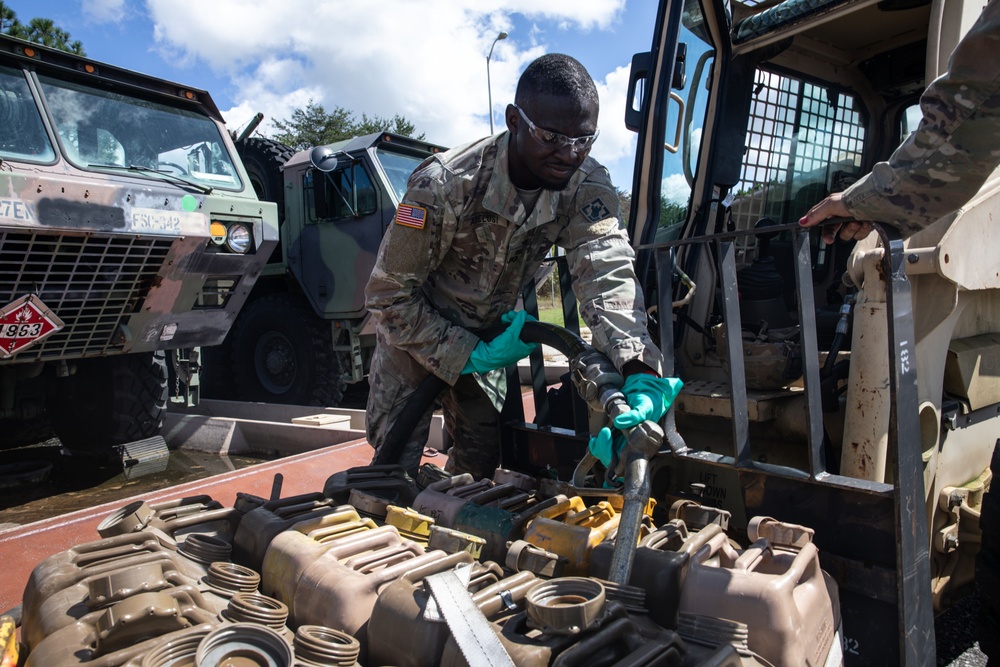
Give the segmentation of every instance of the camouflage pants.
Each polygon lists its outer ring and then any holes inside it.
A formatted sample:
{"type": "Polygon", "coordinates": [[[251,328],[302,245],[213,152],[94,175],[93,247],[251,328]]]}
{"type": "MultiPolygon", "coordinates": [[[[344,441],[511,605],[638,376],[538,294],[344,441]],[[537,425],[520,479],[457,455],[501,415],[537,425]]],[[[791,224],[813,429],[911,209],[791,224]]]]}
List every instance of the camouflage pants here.
{"type": "MultiPolygon", "coordinates": [[[[433,410],[440,405],[442,410],[446,429],[453,440],[446,469],[454,474],[471,473],[475,478],[492,477],[499,461],[499,435],[500,415],[493,403],[472,375],[462,375],[454,386],[446,386],[436,401],[426,408],[409,438],[398,461],[411,476],[415,477],[428,437],[433,410]]],[[[381,349],[377,349],[373,360],[369,378],[371,388],[367,405],[366,422],[367,439],[377,452],[386,441],[394,425],[405,409],[418,384],[402,378],[392,362],[381,349]]]]}

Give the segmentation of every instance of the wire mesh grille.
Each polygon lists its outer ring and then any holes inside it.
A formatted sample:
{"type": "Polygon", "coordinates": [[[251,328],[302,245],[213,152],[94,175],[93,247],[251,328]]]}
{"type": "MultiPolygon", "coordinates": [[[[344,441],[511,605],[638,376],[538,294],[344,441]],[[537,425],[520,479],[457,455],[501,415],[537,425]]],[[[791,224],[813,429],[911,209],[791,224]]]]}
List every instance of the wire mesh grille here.
{"type": "Polygon", "coordinates": [[[65,328],[16,356],[18,361],[41,360],[99,354],[121,348],[114,338],[116,327],[141,305],[171,247],[172,240],[152,237],[104,237],[0,231],[0,306],[26,294],[35,294],[65,322],[65,328]]]}
{"type": "Polygon", "coordinates": [[[740,183],[734,188],[733,223],[737,229],[749,229],[763,216],[780,223],[792,222],[828,193],[845,186],[859,175],[865,136],[864,127],[853,96],[791,77],[758,69],[748,127],[746,151],[740,183]]]}

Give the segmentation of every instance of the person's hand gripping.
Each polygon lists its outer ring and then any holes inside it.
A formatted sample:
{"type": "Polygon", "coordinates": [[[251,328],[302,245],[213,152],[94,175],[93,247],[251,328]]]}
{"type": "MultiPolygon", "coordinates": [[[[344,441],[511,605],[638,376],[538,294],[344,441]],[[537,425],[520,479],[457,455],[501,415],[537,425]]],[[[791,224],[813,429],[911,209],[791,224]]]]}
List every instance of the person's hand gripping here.
{"type": "Polygon", "coordinates": [[[507,367],[526,357],[537,347],[537,343],[523,343],[520,338],[521,331],[526,321],[535,319],[523,311],[509,311],[501,317],[501,321],[509,326],[504,331],[490,342],[479,341],[473,350],[461,374],[478,373],[482,374],[495,369],[507,367]]]}
{"type": "Polygon", "coordinates": [[[660,378],[650,374],[638,373],[626,377],[622,391],[631,410],[615,417],[613,421],[615,428],[623,430],[636,426],[646,420],[657,422],[663,417],[679,393],[683,385],[679,378],[660,378]]]}

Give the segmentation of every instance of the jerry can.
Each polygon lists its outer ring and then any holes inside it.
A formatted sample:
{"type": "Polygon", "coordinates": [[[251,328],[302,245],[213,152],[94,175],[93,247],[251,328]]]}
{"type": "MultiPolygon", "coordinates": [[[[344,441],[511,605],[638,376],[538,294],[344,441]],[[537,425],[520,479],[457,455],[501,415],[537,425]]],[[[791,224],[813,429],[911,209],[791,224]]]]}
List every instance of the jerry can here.
{"type": "Polygon", "coordinates": [[[591,551],[616,531],[621,517],[606,500],[586,508],[581,497],[561,498],[556,504],[541,511],[529,522],[524,535],[525,541],[547,551],[564,556],[568,559],[564,569],[566,575],[587,575],[591,551]]]}
{"type": "MultiPolygon", "coordinates": [[[[635,552],[629,583],[646,592],[646,605],[650,619],[665,628],[676,629],[681,595],[692,554],[706,544],[711,538],[722,534],[722,529],[717,525],[713,524],[691,534],[682,520],[674,519],[643,538],[635,552]]],[[[608,577],[614,549],[614,542],[604,542],[596,546],[591,553],[589,575],[603,580],[608,577]]]]}
{"type": "Polygon", "coordinates": [[[419,513],[413,509],[390,505],[387,509],[386,524],[395,527],[403,538],[415,542],[426,547],[431,535],[431,528],[436,523],[432,517],[419,513]]]}
{"type": "MultiPolygon", "coordinates": [[[[503,561],[506,555],[507,542],[520,538],[527,523],[540,511],[555,504],[554,500],[544,501],[534,490],[522,488],[525,482],[519,478],[508,474],[519,486],[513,483],[498,484],[488,479],[475,481],[470,474],[466,473],[435,482],[419,494],[413,506],[416,510],[435,519],[436,524],[481,537],[486,541],[482,551],[482,558],[495,561],[503,561]]],[[[498,471],[502,479],[506,476],[498,471]]]]}
{"type": "MultiPolygon", "coordinates": [[[[367,632],[370,663],[400,667],[436,667],[449,634],[448,626],[438,619],[432,620],[424,618],[430,593],[423,583],[424,572],[418,571],[405,574],[382,590],[373,608],[367,632]]],[[[508,596],[508,603],[513,605],[515,600],[523,598],[527,591],[537,580],[531,573],[524,573],[502,580],[503,570],[493,562],[473,565],[467,572],[469,579],[467,587],[477,605],[489,619],[491,609],[484,609],[483,605],[490,600],[502,604],[501,594],[508,596]]]]}
{"type": "Polygon", "coordinates": [[[95,610],[102,609],[134,595],[180,587],[185,587],[194,594],[200,594],[199,606],[219,613],[226,607],[234,593],[242,591],[252,592],[256,590],[260,577],[254,571],[230,563],[218,562],[210,564],[205,577],[190,577],[176,567],[177,554],[161,554],[162,558],[151,560],[133,559],[114,569],[104,569],[50,596],[23,618],[22,639],[28,647],[39,644],[44,638],[95,610]]]}
{"type": "Polygon", "coordinates": [[[695,641],[706,633],[724,637],[731,633],[735,644],[744,641],[747,647],[770,665],[791,667],[818,667],[842,663],[839,635],[840,623],[839,600],[836,584],[820,567],[818,550],[805,533],[798,531],[798,544],[775,544],[757,534],[756,527],[761,525],[772,535],[780,535],[772,520],[759,518],[751,521],[747,534],[755,541],[745,551],[737,552],[721,532],[713,536],[693,552],[681,595],[679,627],[681,634],[695,641]],[[732,628],[733,623],[745,625],[745,630],[732,628]]]}
{"type": "Polygon", "coordinates": [[[527,474],[503,468],[499,468],[494,472],[493,479],[494,483],[498,485],[509,485],[525,491],[535,491],[538,487],[538,482],[537,478],[527,474]]]}
{"type": "Polygon", "coordinates": [[[212,628],[220,623],[217,612],[207,607],[196,592],[187,587],[178,587],[162,591],[137,594],[115,603],[105,609],[93,611],[48,636],[30,651],[25,667],[65,667],[74,665],[116,667],[149,650],[158,644],[163,636],[198,626],[212,628]]]}
{"type": "Polygon", "coordinates": [[[485,539],[468,533],[431,524],[427,548],[435,549],[450,553],[465,551],[478,560],[481,558],[483,549],[486,543],[485,539]]]}
{"type": "Polygon", "coordinates": [[[394,503],[387,499],[359,489],[352,489],[349,494],[348,499],[348,504],[356,509],[356,510],[361,517],[369,518],[379,525],[384,525],[386,517],[388,513],[388,507],[394,503]]]}
{"type": "MultiPolygon", "coordinates": [[[[526,589],[520,588],[514,606],[492,604],[493,614],[486,614],[491,621],[503,647],[516,665],[529,667],[550,665],[554,657],[575,643],[581,635],[595,630],[605,620],[607,610],[603,586],[597,581],[563,577],[546,581],[536,581],[526,589]]],[[[476,663],[474,656],[465,656],[454,638],[449,635],[442,653],[441,665],[449,667],[474,667],[476,663]]],[[[624,610],[619,606],[612,607],[624,615],[624,610]]]]}
{"type": "Polygon", "coordinates": [[[208,566],[179,552],[175,543],[163,533],[143,531],[121,535],[83,544],[50,556],[36,566],[29,577],[22,599],[22,639],[28,650],[54,630],[63,626],[89,611],[84,603],[90,591],[90,581],[147,564],[156,563],[162,564],[165,571],[175,571],[191,580],[198,580],[207,575],[208,566]]]}
{"type": "Polygon", "coordinates": [[[351,492],[356,490],[382,498],[395,505],[411,505],[416,495],[417,488],[413,480],[408,478],[402,466],[397,464],[362,466],[335,473],[326,480],[322,494],[340,504],[348,503],[351,492]]]}
{"type": "Polygon", "coordinates": [[[233,546],[233,561],[251,568],[257,571],[261,571],[263,559],[271,540],[279,533],[302,521],[338,511],[342,507],[318,492],[269,501],[244,515],[234,537],[233,546]]]}
{"type": "Polygon", "coordinates": [[[263,593],[274,597],[289,606],[293,605],[294,592],[303,571],[319,556],[336,543],[339,538],[376,528],[375,523],[370,519],[362,519],[351,506],[339,506],[332,512],[314,513],[273,537],[265,553],[262,564],[263,593]]]}
{"type": "Polygon", "coordinates": [[[470,473],[463,473],[431,484],[420,493],[413,502],[413,509],[434,519],[436,524],[448,527],[454,527],[455,520],[460,509],[472,498],[494,486],[491,480],[485,479],[476,481],[470,473]]]}
{"type": "Polygon", "coordinates": [[[417,544],[401,539],[393,526],[385,526],[365,533],[348,537],[326,552],[305,570],[296,590],[294,599],[293,620],[295,624],[321,625],[348,633],[358,639],[361,645],[360,661],[365,664],[367,652],[367,626],[380,591],[388,584],[408,573],[416,580],[461,565],[475,562],[469,553],[461,552],[449,555],[441,551],[425,551],[417,544]]]}
{"type": "MultiPolygon", "coordinates": [[[[358,571],[363,574],[418,559],[426,555],[423,547],[411,541],[402,539],[393,526],[382,526],[370,530],[348,535],[318,550],[316,556],[303,562],[297,577],[286,576],[280,589],[281,598],[289,607],[293,626],[304,624],[322,625],[340,630],[358,625],[353,619],[340,616],[339,611],[328,609],[323,600],[323,587],[334,588],[341,578],[353,575],[358,571]],[[334,623],[326,622],[330,618],[341,619],[334,623]]],[[[367,619],[367,611],[361,614],[367,619]]]]}

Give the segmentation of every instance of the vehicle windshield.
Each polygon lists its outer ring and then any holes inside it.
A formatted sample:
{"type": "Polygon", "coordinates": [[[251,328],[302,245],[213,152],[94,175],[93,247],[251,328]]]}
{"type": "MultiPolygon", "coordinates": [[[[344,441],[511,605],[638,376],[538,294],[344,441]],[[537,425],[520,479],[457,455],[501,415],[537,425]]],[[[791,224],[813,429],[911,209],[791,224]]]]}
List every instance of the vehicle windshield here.
{"type": "Polygon", "coordinates": [[[402,200],[407,188],[407,182],[411,174],[421,163],[426,157],[412,155],[388,150],[383,146],[379,146],[376,150],[377,156],[391,184],[397,202],[402,200]]]}
{"type": "MultiPolygon", "coordinates": [[[[209,118],[197,112],[139,98],[40,75],[39,80],[44,99],[54,120],[65,157],[82,169],[99,169],[103,167],[136,167],[159,171],[214,188],[237,190],[241,188],[241,182],[216,124],[209,118]]],[[[147,178],[138,169],[131,175],[147,178]]]]}
{"type": "Polygon", "coordinates": [[[55,152],[45,130],[40,112],[32,96],[22,71],[7,67],[0,67],[0,158],[15,160],[25,160],[37,162],[51,162],[55,160],[55,152]]]}

